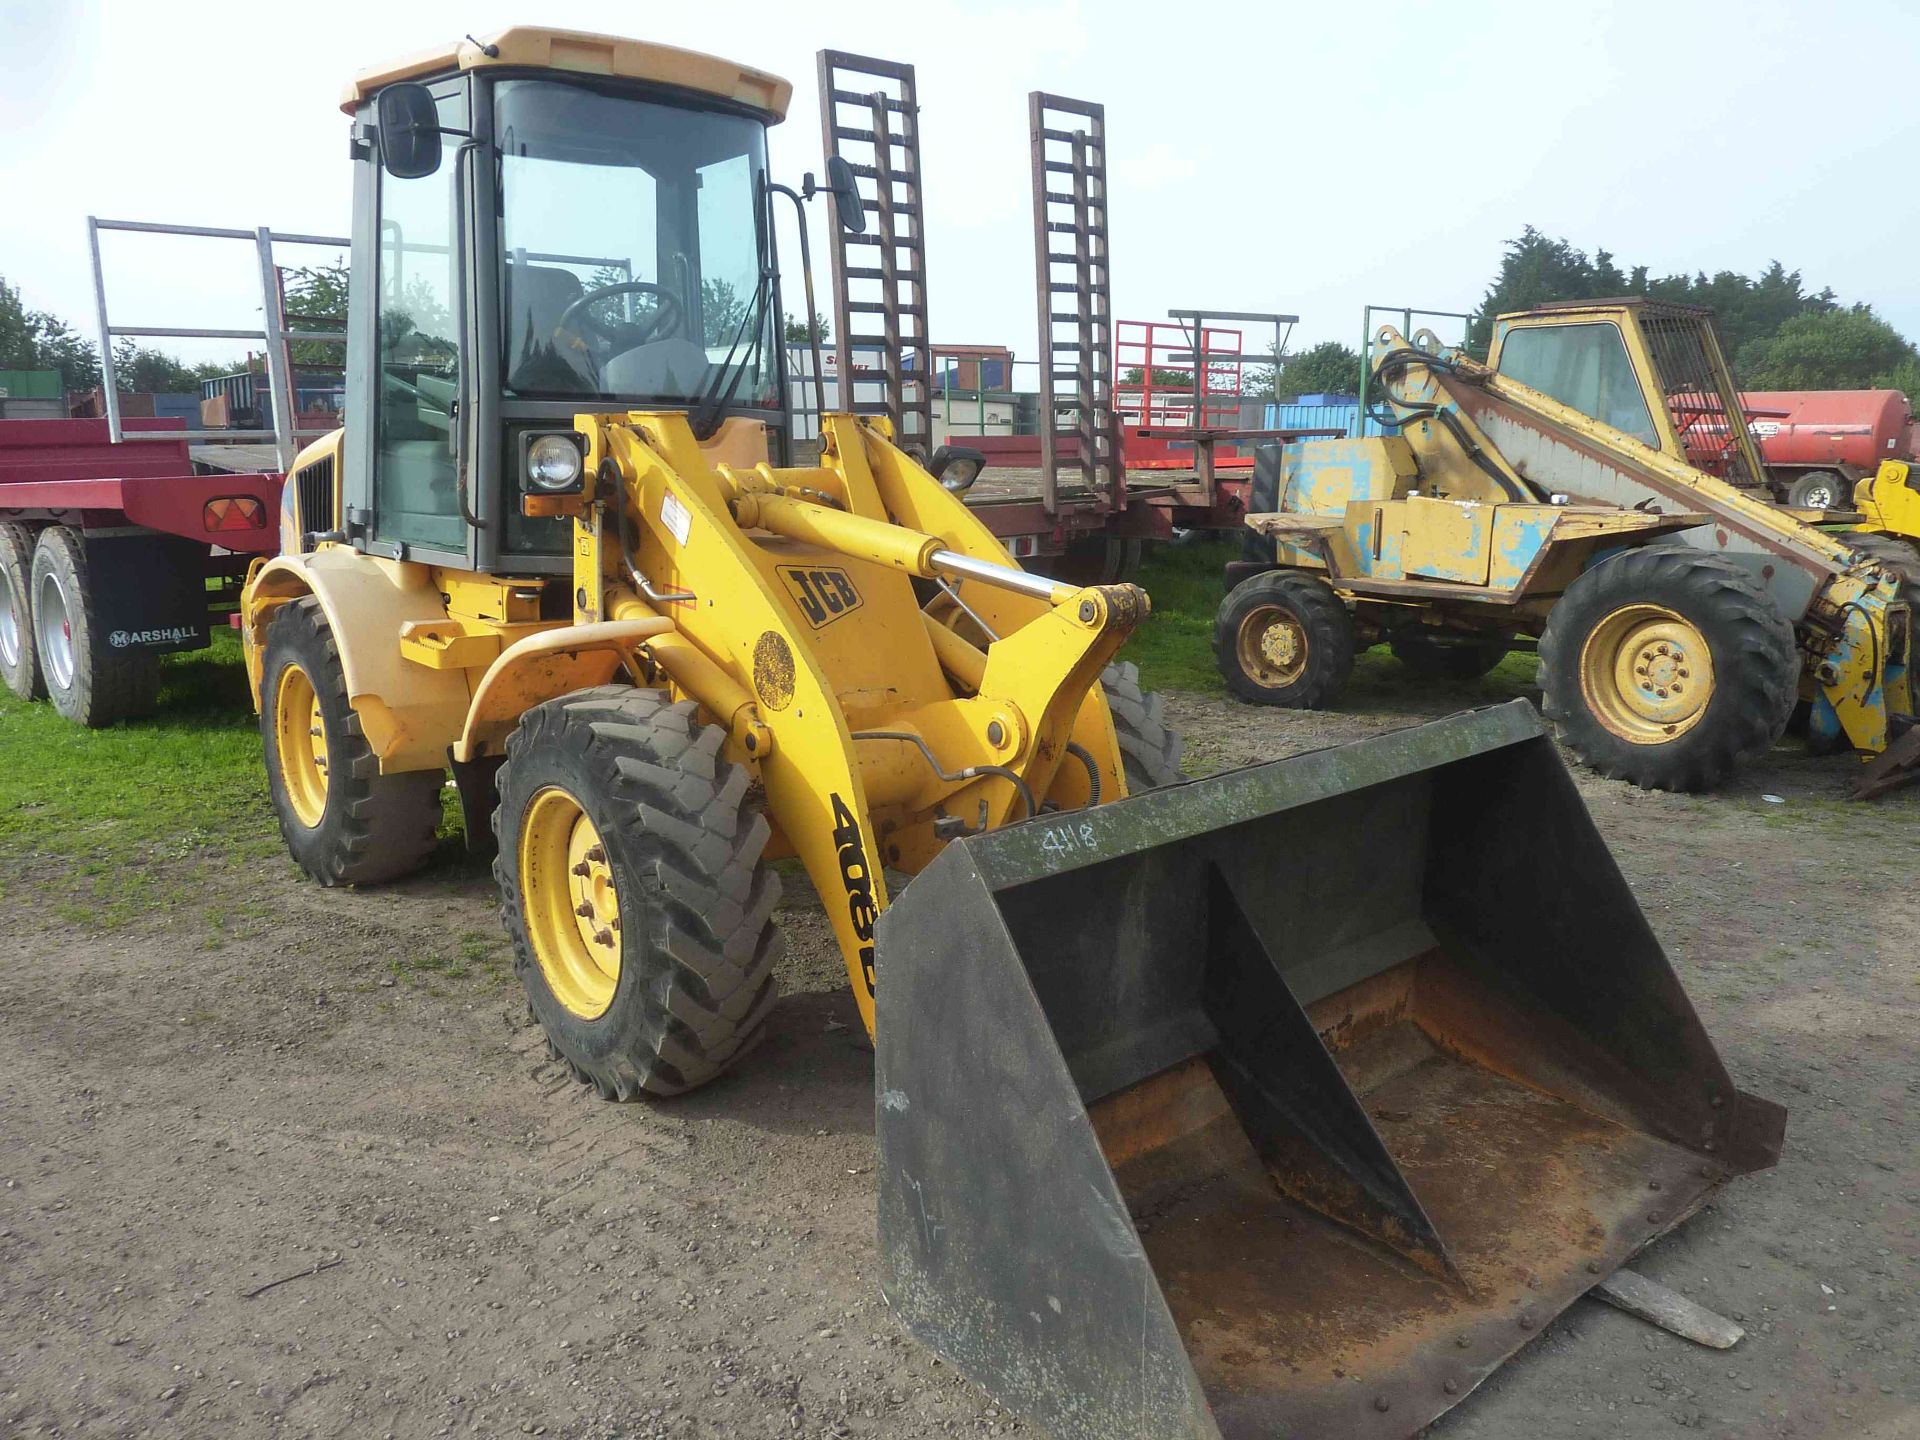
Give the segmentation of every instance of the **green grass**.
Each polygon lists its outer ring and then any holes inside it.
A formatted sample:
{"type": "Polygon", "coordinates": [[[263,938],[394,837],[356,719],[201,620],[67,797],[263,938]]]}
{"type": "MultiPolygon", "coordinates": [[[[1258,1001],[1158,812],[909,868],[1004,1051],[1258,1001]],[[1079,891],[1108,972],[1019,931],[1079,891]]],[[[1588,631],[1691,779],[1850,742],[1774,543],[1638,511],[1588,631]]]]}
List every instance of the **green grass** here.
{"type": "MultiPolygon", "coordinates": [[[[148,911],[170,909],[182,892],[181,873],[228,860],[283,861],[284,851],[272,811],[239,639],[230,631],[216,630],[209,650],[166,656],[156,714],[94,731],[69,723],[45,702],[25,703],[0,689],[0,876],[10,871],[47,898],[50,912],[72,923],[111,927],[148,911]]],[[[262,917],[257,907],[209,905],[202,915],[209,950],[243,933],[262,917]]],[[[457,796],[444,795],[442,857],[464,855],[457,796]]]]}
{"type": "Polygon", "coordinates": [[[259,735],[251,711],[238,639],[228,632],[217,632],[211,650],[166,657],[159,708],[155,716],[95,731],[72,725],[45,703],[26,703],[0,691],[0,859],[47,858],[69,861],[69,874],[100,882],[87,888],[109,897],[122,888],[136,893],[152,879],[135,868],[152,862],[202,856],[211,851],[265,855],[278,846],[261,763],[259,735]]]}

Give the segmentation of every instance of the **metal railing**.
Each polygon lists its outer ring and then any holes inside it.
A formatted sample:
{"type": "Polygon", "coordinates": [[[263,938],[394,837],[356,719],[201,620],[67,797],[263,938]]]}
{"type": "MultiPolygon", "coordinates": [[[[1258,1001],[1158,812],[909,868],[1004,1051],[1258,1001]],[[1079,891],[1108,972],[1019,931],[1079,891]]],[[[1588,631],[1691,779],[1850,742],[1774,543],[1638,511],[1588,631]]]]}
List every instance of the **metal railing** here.
{"type": "MultiPolygon", "coordinates": [[[[273,429],[188,429],[184,439],[274,442],[282,470],[290,468],[301,441],[329,433],[332,428],[306,429],[296,427],[289,344],[299,342],[346,343],[345,333],[288,328],[274,247],[276,243],[348,250],[351,241],[340,237],[275,232],[266,227],[247,230],[88,218],[88,236],[103,373],[102,389],[111,440],[117,444],[129,439],[123,428],[113,356],[116,338],[226,339],[260,341],[266,354],[273,429]],[[102,230],[248,242],[254,245],[259,274],[263,327],[257,330],[128,325],[116,325],[110,321],[99,237],[102,230]]],[[[133,438],[179,440],[183,431],[137,433],[133,438]]]]}

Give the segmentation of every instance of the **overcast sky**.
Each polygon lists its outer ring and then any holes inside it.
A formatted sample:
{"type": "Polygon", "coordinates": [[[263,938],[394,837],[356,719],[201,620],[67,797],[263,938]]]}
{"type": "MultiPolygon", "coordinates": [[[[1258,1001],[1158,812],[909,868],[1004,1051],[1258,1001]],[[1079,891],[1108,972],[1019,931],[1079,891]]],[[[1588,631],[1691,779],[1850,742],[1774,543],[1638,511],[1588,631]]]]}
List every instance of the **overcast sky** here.
{"type": "MultiPolygon", "coordinates": [[[[1037,88],[1105,103],[1110,134],[1115,314],[1158,319],[1172,306],[1299,313],[1295,344],[1357,339],[1363,302],[1469,310],[1480,300],[1506,240],[1528,225],[1658,272],[1759,269],[1775,258],[1920,336],[1920,0],[1677,0],[1580,3],[1158,4],[826,3],[622,4],[599,0],[265,4],[190,8],[130,0],[0,0],[0,275],[92,334],[85,215],[344,234],[349,224],[347,125],[336,98],[349,74],[389,57],[521,22],[624,34],[719,53],[794,81],[792,119],[774,132],[773,169],[788,182],[821,165],[813,55],[823,46],[914,62],[922,98],[932,332],[936,341],[1009,344],[1024,359],[1035,353],[1025,93],[1037,88]]],[[[234,244],[107,237],[108,284],[116,323],[257,325],[251,251],[234,244]]],[[[787,308],[803,306],[789,243],[787,308]]]]}

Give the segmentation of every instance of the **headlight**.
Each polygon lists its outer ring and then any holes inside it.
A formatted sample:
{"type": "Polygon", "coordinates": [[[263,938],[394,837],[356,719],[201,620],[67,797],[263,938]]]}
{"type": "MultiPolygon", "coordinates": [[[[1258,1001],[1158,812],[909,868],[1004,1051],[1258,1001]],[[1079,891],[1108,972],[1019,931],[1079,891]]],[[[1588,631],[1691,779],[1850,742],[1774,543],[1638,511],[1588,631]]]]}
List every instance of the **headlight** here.
{"type": "Polygon", "coordinates": [[[583,474],[583,457],[577,441],[571,433],[547,433],[529,437],[525,447],[524,473],[528,486],[535,490],[548,493],[569,492],[580,488],[583,474]]]}
{"type": "Polygon", "coordinates": [[[947,489],[955,494],[963,493],[971,487],[984,468],[986,456],[980,450],[961,446],[941,446],[934,454],[929,464],[929,472],[947,489]]]}

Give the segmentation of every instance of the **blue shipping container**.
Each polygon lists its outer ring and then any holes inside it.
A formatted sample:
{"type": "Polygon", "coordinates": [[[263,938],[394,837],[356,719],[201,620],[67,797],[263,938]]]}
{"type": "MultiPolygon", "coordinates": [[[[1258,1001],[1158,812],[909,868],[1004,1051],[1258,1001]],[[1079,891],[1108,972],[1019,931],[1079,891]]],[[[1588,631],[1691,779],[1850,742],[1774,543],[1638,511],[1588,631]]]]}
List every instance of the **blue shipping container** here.
{"type": "MultiPolygon", "coordinates": [[[[1333,404],[1269,403],[1266,408],[1264,429],[1314,429],[1337,428],[1352,438],[1362,418],[1359,404],[1355,402],[1333,404]]],[[[1362,432],[1366,437],[1398,433],[1397,427],[1385,428],[1369,417],[1362,432]]]]}

